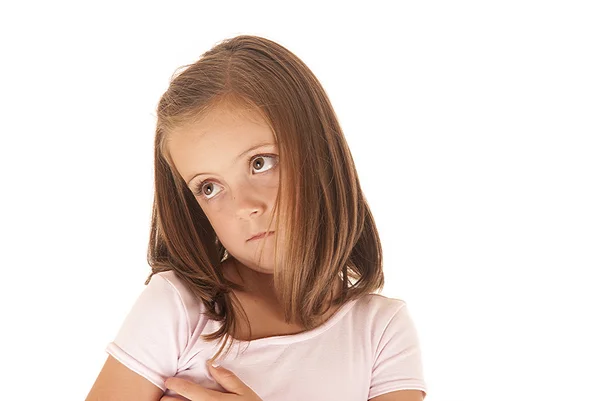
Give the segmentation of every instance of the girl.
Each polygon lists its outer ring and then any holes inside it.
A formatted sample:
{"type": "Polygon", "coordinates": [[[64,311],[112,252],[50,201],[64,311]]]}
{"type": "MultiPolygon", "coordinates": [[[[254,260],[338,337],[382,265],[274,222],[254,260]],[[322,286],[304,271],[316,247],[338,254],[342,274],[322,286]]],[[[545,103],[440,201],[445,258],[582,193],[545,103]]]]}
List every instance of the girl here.
{"type": "Polygon", "coordinates": [[[404,301],[376,294],[384,285],[381,247],[375,223],[361,188],[353,160],[329,99],[316,77],[298,57],[277,43],[261,37],[242,35],[219,43],[174,78],[158,103],[155,145],[155,190],[148,258],[152,271],[143,290],[107,351],[109,356],[88,396],[88,400],[172,400],[176,399],[289,401],[293,400],[400,401],[422,400],[426,393],[417,334],[404,301]],[[222,367],[215,371],[207,362],[218,362],[222,367]]]}

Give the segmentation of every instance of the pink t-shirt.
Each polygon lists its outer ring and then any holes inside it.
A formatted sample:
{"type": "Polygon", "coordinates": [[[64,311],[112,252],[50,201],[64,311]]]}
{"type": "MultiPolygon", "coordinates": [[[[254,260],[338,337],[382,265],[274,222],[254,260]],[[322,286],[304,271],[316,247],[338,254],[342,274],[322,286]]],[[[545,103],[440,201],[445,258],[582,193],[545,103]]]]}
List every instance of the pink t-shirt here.
{"type": "MultiPolygon", "coordinates": [[[[231,350],[225,358],[221,355],[220,364],[234,373],[265,401],[330,401],[335,400],[364,401],[388,392],[405,389],[415,389],[427,392],[423,374],[421,354],[417,332],[404,301],[377,294],[370,294],[344,305],[322,325],[312,330],[296,334],[262,338],[248,342],[235,340],[231,350]]],[[[176,394],[165,388],[164,381],[169,377],[175,376],[196,382],[208,389],[226,392],[208,373],[205,364],[216,352],[220,343],[204,341],[199,335],[215,332],[221,323],[204,317],[204,304],[197,301],[172,271],[156,273],[139,296],[122,325],[114,341],[108,344],[106,351],[123,364],[145,378],[170,395],[176,394]]]]}

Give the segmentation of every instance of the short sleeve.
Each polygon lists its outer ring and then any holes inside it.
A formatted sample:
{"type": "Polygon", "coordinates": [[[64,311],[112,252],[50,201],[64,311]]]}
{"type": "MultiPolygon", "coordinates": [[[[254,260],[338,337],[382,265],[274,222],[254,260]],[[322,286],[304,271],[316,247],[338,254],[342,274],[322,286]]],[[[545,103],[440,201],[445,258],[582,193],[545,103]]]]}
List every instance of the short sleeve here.
{"type": "Polygon", "coordinates": [[[106,352],[133,371],[144,377],[161,389],[166,392],[164,381],[169,377],[176,375],[179,356],[186,345],[188,340],[189,324],[187,320],[185,309],[179,293],[171,283],[159,274],[154,274],[148,284],[140,294],[121,326],[115,338],[106,348],[106,352]]]}
{"type": "Polygon", "coordinates": [[[403,300],[399,309],[393,316],[384,331],[376,350],[368,398],[370,399],[389,392],[400,390],[421,390],[426,394],[427,390],[423,375],[422,359],[419,341],[415,326],[408,312],[406,304],[403,300]]]}

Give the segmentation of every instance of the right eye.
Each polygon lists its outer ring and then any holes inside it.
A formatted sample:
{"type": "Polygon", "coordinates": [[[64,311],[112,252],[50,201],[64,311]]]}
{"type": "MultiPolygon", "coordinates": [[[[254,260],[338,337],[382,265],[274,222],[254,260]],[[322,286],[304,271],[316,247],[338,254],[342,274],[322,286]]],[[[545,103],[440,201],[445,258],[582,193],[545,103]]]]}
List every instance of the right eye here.
{"type": "MultiPolygon", "coordinates": [[[[200,182],[197,186],[195,191],[195,195],[203,197],[204,199],[208,201],[217,195],[215,195],[214,185],[218,185],[216,183],[205,180],[205,181],[200,182]]],[[[216,192],[217,194],[220,192],[216,192]]]]}

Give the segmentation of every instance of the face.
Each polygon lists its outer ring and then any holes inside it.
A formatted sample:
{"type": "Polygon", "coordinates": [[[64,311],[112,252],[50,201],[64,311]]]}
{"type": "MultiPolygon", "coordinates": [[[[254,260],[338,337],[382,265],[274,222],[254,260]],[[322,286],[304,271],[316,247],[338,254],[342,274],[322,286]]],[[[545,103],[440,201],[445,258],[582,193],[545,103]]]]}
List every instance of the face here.
{"type": "MultiPolygon", "coordinates": [[[[232,257],[245,266],[260,273],[273,273],[274,237],[271,233],[261,239],[250,239],[256,234],[265,232],[272,214],[278,190],[279,170],[279,152],[274,135],[266,123],[256,111],[238,110],[225,106],[211,110],[199,123],[172,132],[167,147],[176,168],[208,218],[220,241],[232,257]]],[[[275,231],[275,219],[269,230],[275,231]]]]}

